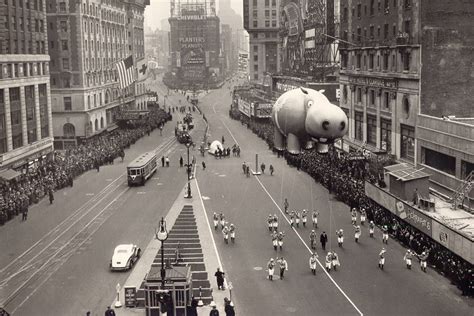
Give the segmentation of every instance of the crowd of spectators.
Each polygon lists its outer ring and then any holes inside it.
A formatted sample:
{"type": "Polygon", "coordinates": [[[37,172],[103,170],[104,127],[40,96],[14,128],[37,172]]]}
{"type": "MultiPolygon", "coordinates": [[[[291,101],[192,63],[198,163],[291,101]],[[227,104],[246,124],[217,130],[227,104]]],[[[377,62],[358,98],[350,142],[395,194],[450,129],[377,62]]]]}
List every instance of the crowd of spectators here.
{"type": "MultiPolygon", "coordinates": [[[[327,155],[318,154],[315,150],[305,150],[299,155],[284,154],[288,164],[306,172],[325,187],[339,200],[353,208],[366,210],[368,221],[373,220],[378,227],[387,226],[392,237],[396,239],[403,245],[410,248],[420,255],[424,250],[429,252],[428,262],[432,267],[445,276],[462,291],[463,295],[473,296],[474,277],[472,267],[468,262],[433,240],[433,239],[402,220],[391,212],[374,202],[365,195],[365,180],[382,187],[386,186],[382,178],[384,166],[395,163],[394,157],[389,155],[385,157],[378,157],[364,156],[362,152],[354,153],[337,152],[332,145],[327,155]]],[[[239,120],[260,137],[267,142],[268,146],[273,149],[273,123],[269,120],[262,122],[252,121],[238,113],[238,109],[232,107],[229,113],[232,118],[239,120]]]]}
{"type": "Polygon", "coordinates": [[[35,169],[29,169],[27,173],[21,174],[17,179],[6,182],[0,181],[0,225],[13,218],[18,214],[28,212],[29,206],[40,201],[44,196],[68,186],[73,186],[74,178],[91,169],[99,169],[102,164],[113,164],[114,158],[125,156],[124,149],[135,143],[140,138],[168,121],[172,116],[159,108],[153,108],[148,115],[143,117],[124,128],[115,129],[114,131],[95,136],[84,143],[74,148],[62,151],[54,151],[52,159],[48,159],[35,169]]]}

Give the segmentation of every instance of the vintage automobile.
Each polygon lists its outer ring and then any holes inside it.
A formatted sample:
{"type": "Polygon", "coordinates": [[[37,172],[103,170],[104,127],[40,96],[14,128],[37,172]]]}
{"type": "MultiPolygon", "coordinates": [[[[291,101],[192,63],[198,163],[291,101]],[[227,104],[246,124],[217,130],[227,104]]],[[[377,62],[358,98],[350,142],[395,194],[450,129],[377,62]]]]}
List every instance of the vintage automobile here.
{"type": "Polygon", "coordinates": [[[131,244],[123,244],[116,246],[110,264],[110,270],[126,270],[131,269],[136,262],[139,258],[141,254],[141,250],[138,246],[131,244]]]}

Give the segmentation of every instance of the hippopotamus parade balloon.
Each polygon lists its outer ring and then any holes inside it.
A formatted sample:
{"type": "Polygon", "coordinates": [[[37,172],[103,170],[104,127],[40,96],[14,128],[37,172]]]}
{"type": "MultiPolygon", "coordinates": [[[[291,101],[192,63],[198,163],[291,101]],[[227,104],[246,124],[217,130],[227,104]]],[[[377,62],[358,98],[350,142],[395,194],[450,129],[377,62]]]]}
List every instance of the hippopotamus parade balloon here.
{"type": "Polygon", "coordinates": [[[305,149],[311,149],[316,141],[318,153],[328,153],[328,144],[333,143],[335,139],[343,137],[348,131],[348,120],[344,111],[332,103],[320,92],[312,89],[300,88],[288,91],[281,95],[274,104],[272,111],[272,118],[274,125],[274,145],[276,149],[281,151],[287,149],[290,154],[301,154],[301,143],[305,144],[305,149]]]}

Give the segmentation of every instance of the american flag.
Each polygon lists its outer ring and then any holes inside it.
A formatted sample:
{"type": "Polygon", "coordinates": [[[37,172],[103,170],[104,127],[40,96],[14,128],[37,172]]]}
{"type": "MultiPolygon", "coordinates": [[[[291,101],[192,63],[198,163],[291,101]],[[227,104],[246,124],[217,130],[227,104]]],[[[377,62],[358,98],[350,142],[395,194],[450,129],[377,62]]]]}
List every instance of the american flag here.
{"type": "Polygon", "coordinates": [[[132,84],[135,80],[135,76],[136,72],[133,66],[133,58],[131,54],[130,56],[117,63],[116,66],[118,72],[119,78],[120,88],[123,89],[127,87],[132,84]]]}

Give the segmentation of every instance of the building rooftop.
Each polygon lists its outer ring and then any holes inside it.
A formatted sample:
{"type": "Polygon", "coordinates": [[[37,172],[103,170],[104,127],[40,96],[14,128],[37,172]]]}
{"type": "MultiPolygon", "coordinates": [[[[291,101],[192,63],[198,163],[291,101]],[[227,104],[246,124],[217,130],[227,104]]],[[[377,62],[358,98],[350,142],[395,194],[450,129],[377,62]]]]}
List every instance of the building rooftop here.
{"type": "Polygon", "coordinates": [[[452,210],[451,203],[449,203],[436,196],[430,195],[430,196],[435,202],[435,212],[423,212],[426,214],[444,224],[450,228],[464,235],[470,239],[474,241],[474,216],[471,214],[461,209],[452,210]]]}
{"type": "Polygon", "coordinates": [[[422,169],[417,169],[409,164],[405,163],[401,163],[399,164],[392,165],[384,168],[390,175],[392,175],[398,179],[396,180],[407,181],[422,178],[428,177],[431,176],[427,173],[422,171],[422,169]]]}

